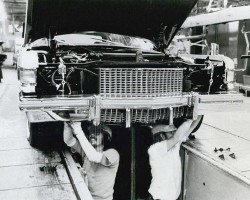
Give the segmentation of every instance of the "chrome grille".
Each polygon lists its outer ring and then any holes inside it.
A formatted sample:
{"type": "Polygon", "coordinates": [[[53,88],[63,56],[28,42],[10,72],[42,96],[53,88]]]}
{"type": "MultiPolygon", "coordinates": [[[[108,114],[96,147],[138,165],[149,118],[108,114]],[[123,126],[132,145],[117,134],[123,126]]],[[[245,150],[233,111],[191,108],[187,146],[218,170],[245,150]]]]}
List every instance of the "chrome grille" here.
{"type": "MultiPolygon", "coordinates": [[[[156,121],[160,121],[169,120],[169,109],[167,108],[164,108],[160,109],[132,109],[131,112],[131,122],[134,123],[144,123],[146,124],[151,123],[155,123],[156,121]]],[[[101,120],[102,122],[113,123],[125,123],[126,115],[126,114],[125,110],[121,109],[103,109],[101,112],[101,120]]],[[[173,118],[179,118],[185,115],[185,107],[177,107],[173,108],[173,118]]]]}
{"type": "Polygon", "coordinates": [[[183,69],[173,68],[175,69],[170,68],[164,69],[166,68],[100,68],[100,95],[104,97],[114,98],[121,97],[151,97],[170,96],[181,95],[182,93],[183,69]]]}

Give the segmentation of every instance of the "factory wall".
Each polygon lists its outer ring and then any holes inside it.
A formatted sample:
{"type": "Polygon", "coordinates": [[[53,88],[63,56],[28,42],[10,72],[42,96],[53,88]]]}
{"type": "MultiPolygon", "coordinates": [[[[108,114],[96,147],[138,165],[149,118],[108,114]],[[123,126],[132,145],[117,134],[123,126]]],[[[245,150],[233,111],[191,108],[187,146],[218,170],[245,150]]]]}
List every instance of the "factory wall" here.
{"type": "MultiPolygon", "coordinates": [[[[239,22],[232,22],[224,24],[212,25],[208,26],[207,28],[207,32],[206,37],[209,47],[211,47],[211,43],[215,43],[219,44],[219,54],[222,54],[229,57],[234,60],[237,65],[238,70],[239,69],[243,69],[244,67],[244,59],[241,59],[241,55],[245,55],[246,47],[246,42],[242,33],[241,30],[242,27],[244,22],[243,21],[239,22]]],[[[242,75],[246,74],[250,75],[250,61],[248,61],[248,63],[246,71],[236,73],[236,82],[241,83],[242,83],[242,75]]],[[[208,48],[203,48],[195,46],[191,48],[191,53],[206,54],[208,53],[208,48]]],[[[203,30],[203,28],[201,27],[197,27],[192,29],[192,35],[197,35],[202,34],[203,30]]],[[[247,21],[246,22],[246,31],[250,31],[250,20],[249,20],[247,21]]],[[[196,41],[191,41],[194,42],[196,41]]]]}

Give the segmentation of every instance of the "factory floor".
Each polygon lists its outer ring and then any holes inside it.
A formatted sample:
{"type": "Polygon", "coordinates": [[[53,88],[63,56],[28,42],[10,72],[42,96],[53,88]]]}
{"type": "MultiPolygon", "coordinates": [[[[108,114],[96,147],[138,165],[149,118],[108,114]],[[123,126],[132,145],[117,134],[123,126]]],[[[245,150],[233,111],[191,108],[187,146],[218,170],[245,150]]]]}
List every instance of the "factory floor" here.
{"type": "Polygon", "coordinates": [[[20,111],[18,107],[18,95],[19,91],[18,87],[17,74],[15,68],[3,68],[3,78],[0,84],[0,200],[43,200],[47,199],[52,200],[75,200],[76,198],[65,169],[61,163],[61,158],[57,152],[47,152],[41,151],[30,146],[26,136],[27,132],[27,122],[25,113],[20,111]],[[42,169],[46,166],[48,162],[53,162],[57,167],[56,173],[46,172],[42,169]]]}

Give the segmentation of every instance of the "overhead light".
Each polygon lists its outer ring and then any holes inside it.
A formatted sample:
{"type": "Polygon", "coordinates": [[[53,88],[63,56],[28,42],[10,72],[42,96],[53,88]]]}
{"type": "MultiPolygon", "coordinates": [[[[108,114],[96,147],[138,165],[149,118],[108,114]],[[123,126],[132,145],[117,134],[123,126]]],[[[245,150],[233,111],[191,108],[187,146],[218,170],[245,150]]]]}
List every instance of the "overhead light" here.
{"type": "Polygon", "coordinates": [[[3,0],[0,0],[0,21],[5,20],[7,19],[7,15],[4,4],[2,1],[3,0]]]}

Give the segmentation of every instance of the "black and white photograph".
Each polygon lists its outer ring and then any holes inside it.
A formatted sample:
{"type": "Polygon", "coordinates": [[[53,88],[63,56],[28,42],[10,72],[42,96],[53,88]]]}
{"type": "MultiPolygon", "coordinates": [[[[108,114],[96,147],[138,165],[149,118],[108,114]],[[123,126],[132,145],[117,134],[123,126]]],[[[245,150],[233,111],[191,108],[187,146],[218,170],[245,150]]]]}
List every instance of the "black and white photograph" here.
{"type": "Polygon", "coordinates": [[[250,199],[250,25],[250,0],[0,0],[0,200],[246,200],[250,199]]]}

